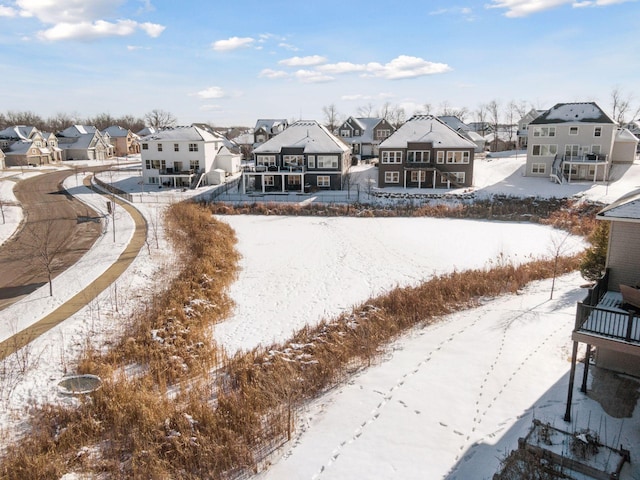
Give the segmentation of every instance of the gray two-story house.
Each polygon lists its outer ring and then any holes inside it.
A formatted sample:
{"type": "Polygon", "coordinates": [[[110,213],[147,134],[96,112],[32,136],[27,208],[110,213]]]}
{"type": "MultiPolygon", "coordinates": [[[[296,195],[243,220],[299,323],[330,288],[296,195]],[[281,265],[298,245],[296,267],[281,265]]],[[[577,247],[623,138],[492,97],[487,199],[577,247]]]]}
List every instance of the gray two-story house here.
{"type": "Polygon", "coordinates": [[[634,137],[624,129],[620,129],[614,121],[594,102],[583,103],[559,103],[536,118],[529,123],[527,155],[525,175],[550,178],[560,183],[570,182],[574,180],[603,181],[608,179],[610,169],[612,162],[632,162],[635,155],[634,137]]]}
{"type": "Polygon", "coordinates": [[[378,187],[425,188],[437,188],[470,187],[473,183],[473,171],[474,155],[477,145],[436,117],[429,115],[415,115],[379,145],[379,162],[378,187]]]}
{"type": "Polygon", "coordinates": [[[250,191],[274,192],[297,191],[304,191],[305,186],[309,189],[320,189],[341,190],[345,174],[350,165],[351,159],[350,147],[315,120],[301,120],[294,123],[277,135],[268,140],[254,149],[254,167],[244,169],[241,187],[243,192],[250,191]]]}
{"type": "Polygon", "coordinates": [[[391,135],[395,130],[393,126],[384,118],[363,117],[350,117],[338,128],[338,133],[345,143],[350,144],[353,157],[365,161],[378,156],[378,150],[379,144],[391,135]]]}

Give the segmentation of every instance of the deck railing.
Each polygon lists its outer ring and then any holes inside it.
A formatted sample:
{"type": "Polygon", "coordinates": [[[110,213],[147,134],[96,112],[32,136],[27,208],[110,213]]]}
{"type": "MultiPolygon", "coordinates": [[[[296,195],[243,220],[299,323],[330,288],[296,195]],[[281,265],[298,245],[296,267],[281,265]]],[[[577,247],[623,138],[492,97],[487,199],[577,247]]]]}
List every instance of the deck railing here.
{"type": "Polygon", "coordinates": [[[626,312],[610,310],[606,309],[578,303],[577,312],[577,320],[576,331],[583,333],[587,333],[627,342],[640,344],[640,322],[637,313],[633,311],[626,312]]]}

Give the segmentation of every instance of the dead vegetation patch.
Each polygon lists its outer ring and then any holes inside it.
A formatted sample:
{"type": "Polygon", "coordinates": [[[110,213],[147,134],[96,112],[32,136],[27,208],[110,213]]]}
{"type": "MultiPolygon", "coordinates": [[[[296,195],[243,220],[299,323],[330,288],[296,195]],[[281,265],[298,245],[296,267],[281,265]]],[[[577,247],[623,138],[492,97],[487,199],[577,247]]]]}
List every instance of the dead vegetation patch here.
{"type": "Polygon", "coordinates": [[[115,478],[233,478],[257,471],[264,457],[292,436],[298,407],[348,378],[355,370],[366,367],[382,353],[387,345],[409,329],[435,322],[443,315],[474,306],[480,299],[519,291],[529,282],[576,270],[579,256],[536,260],[520,266],[502,265],[438,276],[416,287],[398,288],[355,307],[350,312],[299,330],[288,342],[259,348],[227,358],[210,336],[210,326],[228,316],[233,303],[225,292],[236,277],[238,258],[235,235],[228,225],[211,217],[212,208],[184,202],[168,209],[167,230],[181,252],[178,262],[181,273],[147,305],[141,305],[121,339],[105,354],[90,349],[80,361],[79,372],[99,375],[104,381],[101,389],[81,398],[75,407],[50,405],[34,412],[30,434],[7,449],[0,470],[2,479],[59,478],[67,472],[87,473],[115,478]],[[137,375],[124,374],[133,365],[137,375]]]}

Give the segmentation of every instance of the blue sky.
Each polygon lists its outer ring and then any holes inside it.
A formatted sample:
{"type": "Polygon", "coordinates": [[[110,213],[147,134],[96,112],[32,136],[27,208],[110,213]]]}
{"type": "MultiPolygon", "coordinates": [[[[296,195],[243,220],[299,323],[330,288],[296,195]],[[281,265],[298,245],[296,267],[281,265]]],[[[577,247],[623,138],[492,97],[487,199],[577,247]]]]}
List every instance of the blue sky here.
{"type": "Polygon", "coordinates": [[[141,116],[155,108],[171,112],[181,124],[204,121],[218,126],[254,125],[257,118],[323,119],[322,107],[333,104],[343,116],[356,115],[360,106],[372,105],[375,110],[387,102],[404,108],[408,116],[430,103],[435,114],[443,104],[472,111],[494,99],[502,106],[512,101],[525,102],[535,108],[549,108],[558,102],[595,101],[609,112],[611,92],[616,87],[640,106],[640,50],[637,31],[640,24],[639,0],[487,0],[483,2],[422,1],[298,0],[243,1],[107,0],[0,0],[0,89],[0,112],[28,110],[47,118],[61,112],[85,117],[101,113],[141,116]]]}

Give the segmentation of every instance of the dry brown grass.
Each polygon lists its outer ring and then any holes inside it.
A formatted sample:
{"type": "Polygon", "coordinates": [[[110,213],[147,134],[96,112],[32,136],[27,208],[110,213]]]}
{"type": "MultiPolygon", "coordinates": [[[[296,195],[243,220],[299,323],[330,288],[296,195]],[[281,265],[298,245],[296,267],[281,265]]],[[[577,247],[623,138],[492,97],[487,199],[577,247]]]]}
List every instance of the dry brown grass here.
{"type": "MultiPolygon", "coordinates": [[[[255,471],[265,455],[292,436],[298,406],[345,380],[353,371],[367,366],[383,352],[386,345],[411,328],[434,322],[443,315],[472,306],[481,298],[516,292],[529,282],[554,275],[554,260],[537,260],[519,267],[507,265],[443,275],[415,287],[398,288],[355,307],[351,312],[300,330],[286,343],[259,348],[227,359],[210,339],[210,326],[228,315],[232,304],[225,291],[235,278],[238,258],[233,230],[212,218],[209,210],[193,204],[178,204],[170,209],[167,220],[168,230],[181,250],[182,271],[165,291],[159,292],[155,300],[135,314],[130,328],[112,350],[104,355],[90,349],[80,363],[82,371],[103,376],[103,388],[82,399],[77,407],[47,406],[35,413],[30,435],[8,449],[0,469],[2,479],[58,478],[67,471],[101,473],[111,478],[231,478],[236,473],[255,471]]],[[[576,270],[578,258],[560,258],[555,274],[576,270]]]]}

